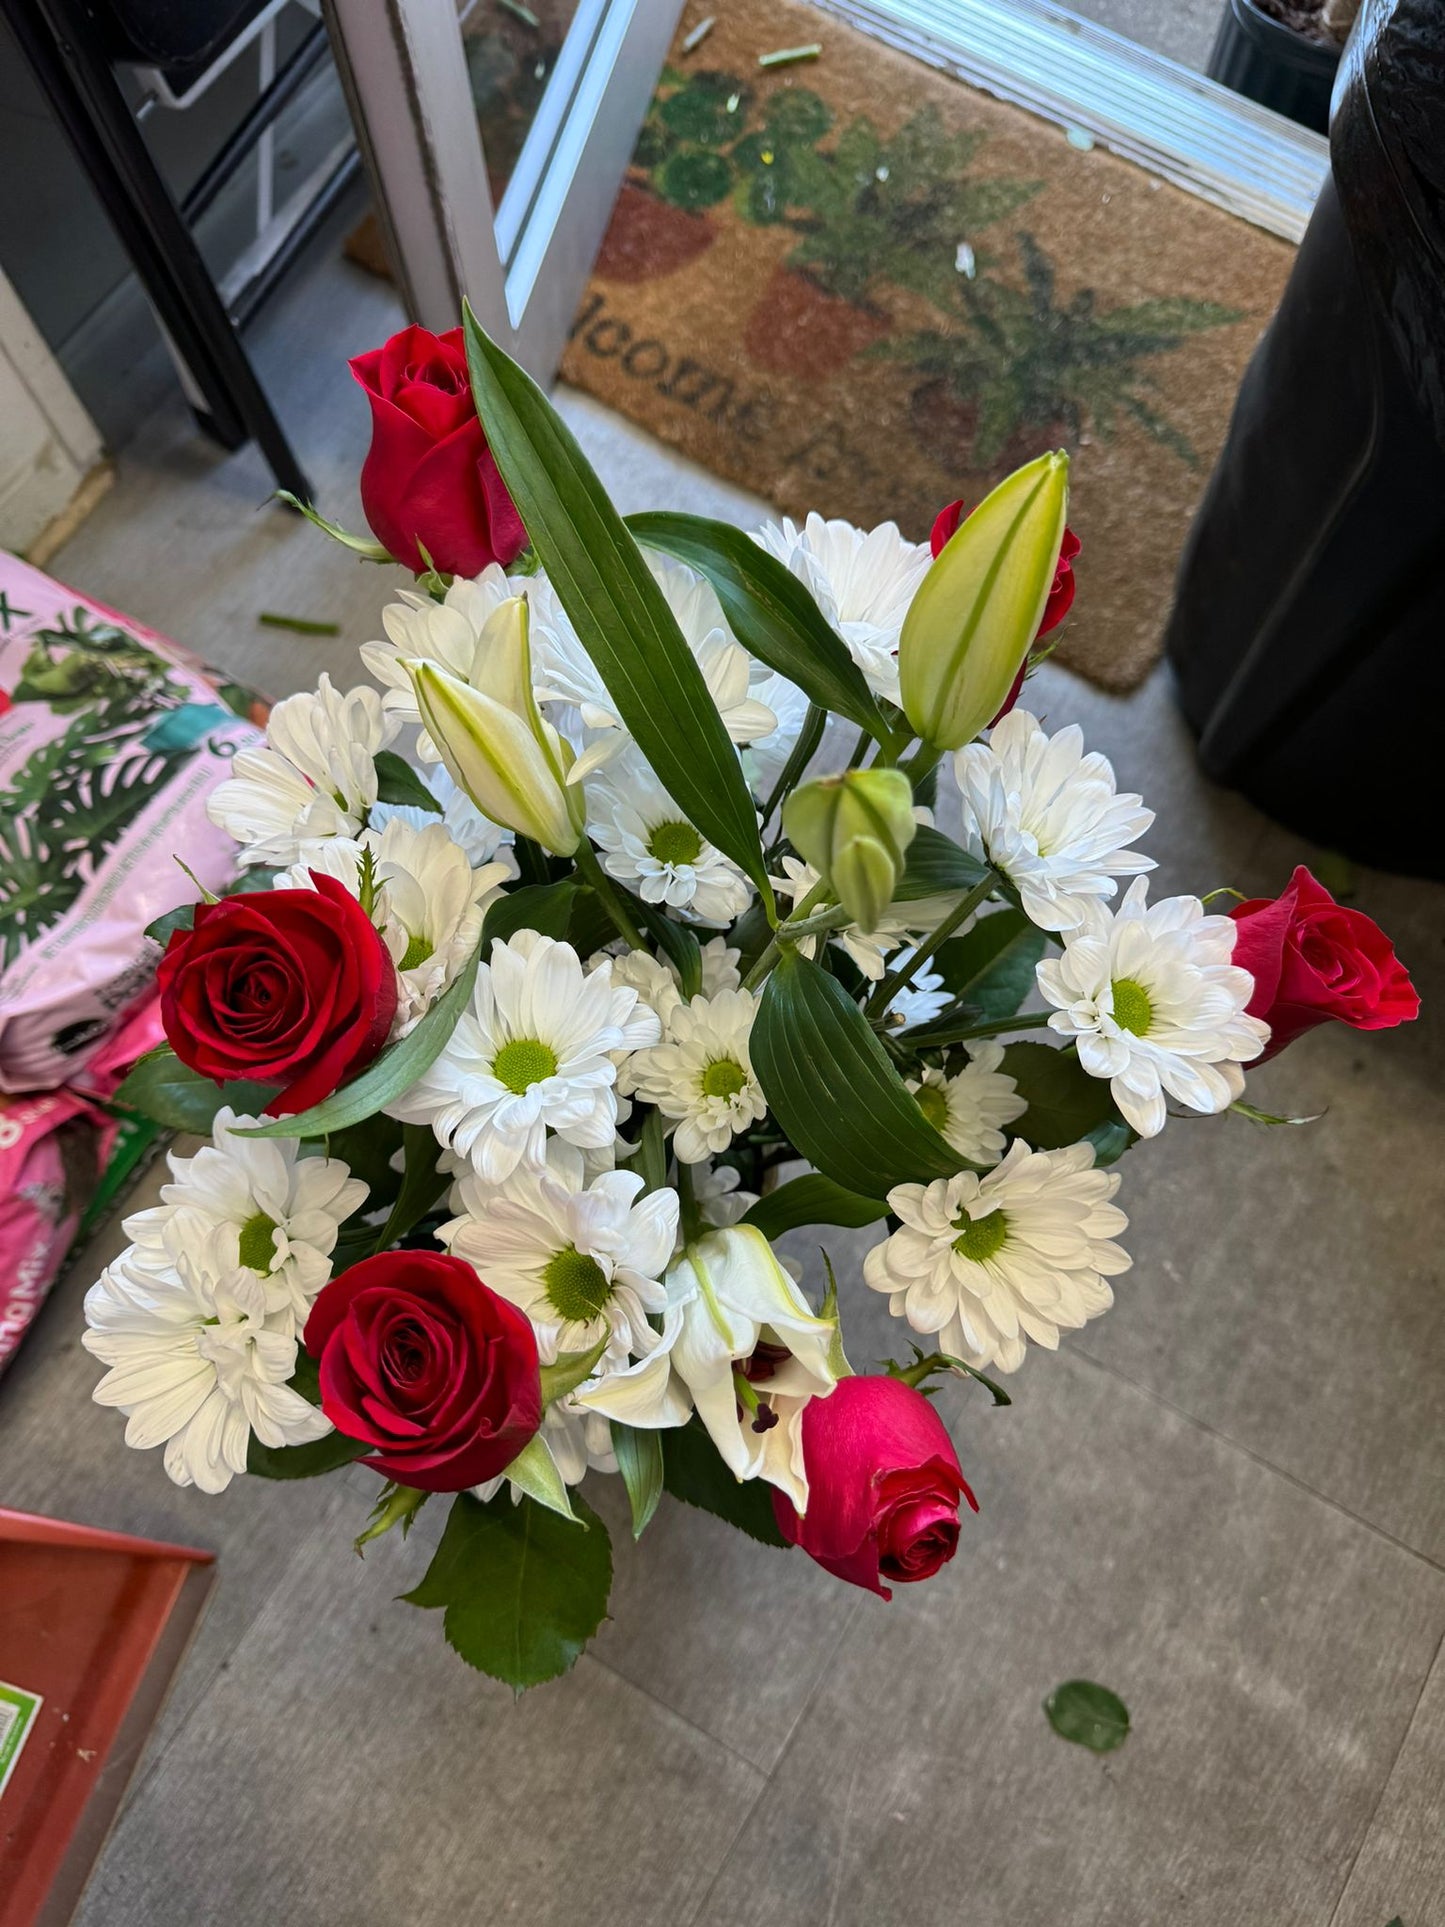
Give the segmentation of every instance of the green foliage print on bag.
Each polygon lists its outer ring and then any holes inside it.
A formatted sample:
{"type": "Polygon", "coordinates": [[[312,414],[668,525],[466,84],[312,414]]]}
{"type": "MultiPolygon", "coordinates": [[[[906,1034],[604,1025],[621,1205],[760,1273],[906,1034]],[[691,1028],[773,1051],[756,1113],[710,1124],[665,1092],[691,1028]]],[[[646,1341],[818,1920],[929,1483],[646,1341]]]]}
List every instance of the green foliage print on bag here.
{"type": "Polygon", "coordinates": [[[78,610],[72,625],[39,632],[14,693],[14,701],[40,704],[70,719],[61,734],[37,748],[0,792],[0,968],[68,913],[94,874],[97,865],[227,712],[219,703],[188,703],[185,686],[172,678],[172,664],[114,625],[94,623],[78,610]]]}

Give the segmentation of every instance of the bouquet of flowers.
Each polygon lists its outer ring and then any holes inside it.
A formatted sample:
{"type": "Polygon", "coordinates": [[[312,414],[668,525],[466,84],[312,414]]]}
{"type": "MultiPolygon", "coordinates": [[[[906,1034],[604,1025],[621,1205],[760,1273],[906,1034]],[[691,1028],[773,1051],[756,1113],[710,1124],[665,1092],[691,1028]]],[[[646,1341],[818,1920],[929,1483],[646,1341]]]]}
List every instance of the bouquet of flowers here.
{"type": "Polygon", "coordinates": [[[812,516],[758,533],[666,510],[622,519],[545,395],[469,318],[447,337],[411,327],[353,365],[375,416],[361,492],[375,542],[321,524],[364,556],[414,571],[361,656],[380,688],[320,686],[274,707],[264,747],[240,751],[209,812],[238,842],[241,882],[153,925],[167,1042],[130,1074],[120,1101],[210,1141],[185,1158],[87,1298],[87,1348],[109,1368],[94,1396],[128,1414],[127,1443],[163,1447],[169,1477],[217,1494],[237,1475],[303,1479],[360,1461],[379,1481],[360,1547],[446,1494],[450,1514],[410,1602],[443,1611],[446,1637],[471,1664],[519,1689],[566,1670],[606,1614],[612,1551],[583,1484],[619,1475],[640,1535],[666,1493],[882,1595],[950,1561],[973,1493],[930,1392],[950,1374],[987,1388],[1107,1309],[1126,1256],[1117,1160],[1169,1114],[1243,1112],[1244,1070],[1326,1018],[1375,1029],[1413,1017],[1418,1000],[1386,937],[1300,870],[1282,897],[1213,913],[1194,897],[1148,900],[1147,811],[1070,725],[1049,733],[1017,700],[1039,639],[1061,621],[1074,594],[1064,454],[1040,455],[972,509],[945,508],[927,546],[812,516]],[[861,1272],[814,1302],[774,1243],[806,1225],[877,1228],[861,1272]],[[849,1361],[846,1298],[859,1288],[885,1296],[908,1355],[872,1373],[849,1361]]]}

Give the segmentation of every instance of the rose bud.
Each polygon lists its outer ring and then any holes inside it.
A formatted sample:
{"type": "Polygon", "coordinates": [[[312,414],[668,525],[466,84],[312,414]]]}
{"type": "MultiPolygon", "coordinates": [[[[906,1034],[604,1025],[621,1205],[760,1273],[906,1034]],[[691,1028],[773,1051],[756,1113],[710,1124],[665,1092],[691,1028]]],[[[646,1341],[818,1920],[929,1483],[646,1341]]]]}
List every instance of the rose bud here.
{"type": "Polygon", "coordinates": [[[419,575],[430,566],[443,573],[472,577],[494,561],[508,567],[526,545],[526,533],[490,450],[473,402],[461,328],[439,336],[413,325],[392,336],[384,346],[350,361],[351,372],[367,392],[372,414],[372,442],[359,479],[363,509],[373,533],[394,558],[419,575]]]}
{"type": "Polygon", "coordinates": [[[1304,1032],[1332,1019],[1361,1030],[1391,1028],[1417,1017],[1420,1000],[1389,939],[1373,920],[1359,910],[1338,904],[1305,866],[1298,866],[1284,894],[1276,899],[1253,899],[1238,904],[1229,913],[1238,927],[1232,963],[1250,972],[1256,984],[1247,1012],[1269,1024],[1271,1035],[1258,1064],[1272,1058],[1304,1032]]]}
{"type": "Polygon", "coordinates": [[[839,1578],[891,1598],[888,1581],[903,1583],[928,1578],[955,1555],[959,1533],[958,1507],[961,1497],[977,1512],[977,1503],[964,1478],[948,1431],[927,1397],[907,1384],[890,1376],[854,1376],[841,1379],[829,1397],[812,1399],[802,1414],[803,1454],[810,1495],[806,1513],[800,1517],[783,1493],[773,1493],[775,1517],[782,1535],[839,1578]]]}
{"type": "Polygon", "coordinates": [[[854,923],[864,932],[874,931],[892,901],[908,847],[916,831],[911,784],[898,768],[851,770],[805,783],[788,797],[783,806],[782,826],[797,852],[830,884],[854,923]]]}
{"type": "Polygon", "coordinates": [[[358,901],[334,878],[312,871],[315,889],[275,889],[197,905],[193,929],[173,932],[157,973],[165,1037],[183,1064],[218,1083],[246,1079],[282,1087],[265,1109],[272,1116],[300,1112],[319,1102],[373,1060],[387,1039],[398,999],[396,972],[384,943],[358,901]]]}
{"type": "Polygon", "coordinates": [[[1006,478],[960,523],[925,576],[904,618],[898,652],[902,705],[911,726],[924,741],[938,749],[955,749],[972,740],[1000,710],[1040,628],[1057,569],[1066,525],[1068,456],[1059,450],[1040,457],[1006,478]]]}
{"type": "Polygon", "coordinates": [[[564,858],[576,851],[586,825],[583,786],[567,782],[573,758],[569,745],[541,715],[533,693],[527,600],[516,596],[499,605],[485,624],[469,683],[428,660],[406,660],[404,665],[411,677],[421,719],[450,775],[486,816],[564,858]]]}
{"type": "Polygon", "coordinates": [[[303,1336],[308,1352],[318,1360],[322,1410],[342,1434],[376,1449],[360,1462],[401,1485],[429,1492],[459,1491],[485,1482],[505,1470],[540,1427],[543,1407],[536,1339],[528,1317],[485,1284],[469,1264],[453,1256],[428,1251],[398,1250],[365,1259],[325,1285],[311,1309],[303,1336]]]}

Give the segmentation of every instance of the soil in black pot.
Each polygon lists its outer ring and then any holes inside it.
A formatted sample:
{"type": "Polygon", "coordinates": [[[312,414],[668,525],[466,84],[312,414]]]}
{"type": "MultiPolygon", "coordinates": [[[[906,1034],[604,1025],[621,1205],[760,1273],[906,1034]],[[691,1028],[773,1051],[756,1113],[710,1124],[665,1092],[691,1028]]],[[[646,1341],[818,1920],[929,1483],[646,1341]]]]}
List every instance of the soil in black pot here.
{"type": "Polygon", "coordinates": [[[1341,43],[1324,23],[1324,0],[1254,0],[1260,11],[1305,38],[1318,44],[1335,47],[1341,43]]]}

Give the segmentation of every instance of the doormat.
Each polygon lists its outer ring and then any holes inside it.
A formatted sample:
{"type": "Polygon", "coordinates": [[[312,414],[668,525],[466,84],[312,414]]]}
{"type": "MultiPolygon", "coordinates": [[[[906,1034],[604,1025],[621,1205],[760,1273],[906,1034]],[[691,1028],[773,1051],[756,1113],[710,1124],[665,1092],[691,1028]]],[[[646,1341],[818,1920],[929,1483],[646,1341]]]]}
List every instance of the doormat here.
{"type": "Polygon", "coordinates": [[[1066,447],[1072,458],[1071,522],[1083,541],[1078,597],[1057,657],[1110,691],[1134,688],[1157,659],[1181,543],[1220,445],[1245,362],[1277,302],[1294,256],[1290,246],[1051,125],[941,74],[797,0],[689,0],[561,364],[562,375],[691,457],[796,515],[813,506],[867,527],[892,518],[914,540],[925,540],[938,507],[960,496],[975,503],[1002,475],[1047,447],[1066,447]],[[821,54],[807,63],[760,67],[761,55],[817,43],[821,54]],[[686,39],[708,13],[715,24],[691,51],[686,39]]]}

